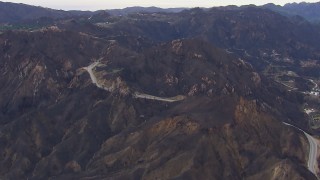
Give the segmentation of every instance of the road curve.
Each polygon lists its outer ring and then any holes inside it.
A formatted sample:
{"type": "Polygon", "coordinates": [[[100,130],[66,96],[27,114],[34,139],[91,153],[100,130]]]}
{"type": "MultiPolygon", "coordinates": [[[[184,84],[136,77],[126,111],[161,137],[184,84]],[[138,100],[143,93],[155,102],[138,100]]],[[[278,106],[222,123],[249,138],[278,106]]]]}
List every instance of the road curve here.
{"type": "MultiPolygon", "coordinates": [[[[173,97],[159,97],[147,94],[136,92],[135,92],[131,95],[135,98],[138,98],[154,100],[158,101],[171,102],[181,101],[185,99],[186,97],[182,95],[180,95],[173,97]]],[[[87,71],[89,74],[93,84],[94,84],[99,88],[103,89],[110,92],[112,91],[112,87],[107,87],[102,84],[99,84],[98,80],[93,71],[94,68],[101,65],[99,61],[95,61],[97,62],[94,62],[88,66],[87,67],[83,67],[83,69],[87,71]]]]}
{"type": "Polygon", "coordinates": [[[313,81],[315,80],[309,79],[308,80],[315,85],[314,86],[313,88],[314,90],[318,88],[318,84],[313,81]]]}
{"type": "Polygon", "coordinates": [[[317,140],[307,133],[301,129],[297,127],[287,123],[283,122],[285,125],[293,127],[303,132],[307,138],[309,143],[310,148],[309,149],[308,166],[309,171],[311,171],[317,177],[316,169],[317,165],[317,150],[318,152],[317,140]]]}
{"type": "Polygon", "coordinates": [[[99,84],[97,79],[93,72],[93,70],[99,63],[100,62],[95,62],[91,64],[87,67],[82,68],[85,69],[89,74],[93,84],[95,84],[98,88],[102,88],[103,89],[102,85],[99,84]]]}

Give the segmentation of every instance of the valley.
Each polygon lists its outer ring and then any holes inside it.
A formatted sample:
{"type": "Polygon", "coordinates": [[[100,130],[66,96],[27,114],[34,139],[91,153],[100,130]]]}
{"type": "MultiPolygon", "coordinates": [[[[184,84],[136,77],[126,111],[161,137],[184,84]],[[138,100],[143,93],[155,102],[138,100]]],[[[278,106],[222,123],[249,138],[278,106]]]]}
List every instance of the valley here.
{"type": "Polygon", "coordinates": [[[0,13],[0,99],[0,179],[165,179],[319,179],[320,97],[320,29],[317,22],[278,12],[289,7],[259,6],[250,5],[238,7],[234,6],[206,8],[175,9],[145,8],[134,7],[120,10],[82,11],[63,11],[12,3],[0,3],[0,10],[25,9],[14,13],[14,17],[0,13]],[[26,15],[31,9],[34,13],[26,15]]]}

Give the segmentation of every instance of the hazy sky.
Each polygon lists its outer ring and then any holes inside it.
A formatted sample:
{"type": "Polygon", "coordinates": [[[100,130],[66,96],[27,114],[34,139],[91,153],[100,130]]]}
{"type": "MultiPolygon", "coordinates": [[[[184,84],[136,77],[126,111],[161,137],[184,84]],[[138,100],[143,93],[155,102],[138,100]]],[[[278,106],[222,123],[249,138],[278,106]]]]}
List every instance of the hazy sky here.
{"type": "MultiPolygon", "coordinates": [[[[236,0],[238,1],[232,0],[156,0],[150,1],[152,0],[13,0],[9,2],[21,3],[52,8],[57,9],[72,10],[70,9],[79,10],[91,10],[108,9],[121,8],[133,6],[154,6],[167,8],[168,7],[211,7],[215,6],[236,5],[242,5],[253,4],[260,5],[272,2],[272,3],[280,5],[290,2],[300,2],[302,1],[288,0],[236,0]]],[[[320,0],[309,0],[305,2],[316,2],[320,0]]],[[[3,0],[8,2],[10,0],[3,0]]]]}

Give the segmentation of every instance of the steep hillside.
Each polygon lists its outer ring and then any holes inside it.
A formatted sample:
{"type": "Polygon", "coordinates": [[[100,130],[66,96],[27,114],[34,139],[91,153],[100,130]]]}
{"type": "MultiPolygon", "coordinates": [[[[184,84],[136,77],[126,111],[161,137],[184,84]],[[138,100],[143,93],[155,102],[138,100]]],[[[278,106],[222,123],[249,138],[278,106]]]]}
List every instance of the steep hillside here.
{"type": "MultiPolygon", "coordinates": [[[[318,96],[312,94],[318,92],[320,61],[320,28],[300,18],[290,18],[269,10],[253,6],[204,9],[196,8],[174,13],[160,12],[156,13],[142,12],[119,16],[114,16],[104,10],[87,16],[75,16],[71,13],[27,6],[19,10],[23,5],[2,3],[1,5],[18,9],[18,14],[8,18],[15,23],[3,25],[10,29],[0,29],[0,154],[0,179],[214,179],[316,179],[317,168],[311,168],[317,158],[316,146],[309,141],[319,134],[320,123],[316,121],[318,96]],[[35,14],[21,18],[25,11],[34,10],[35,14]],[[33,25],[30,29],[17,26],[33,25]]],[[[159,9],[146,9],[154,12],[159,9]]]]}
{"type": "Polygon", "coordinates": [[[195,38],[202,39],[226,50],[226,52],[242,59],[252,64],[254,68],[272,78],[277,79],[278,75],[282,73],[291,71],[296,73],[301,79],[297,82],[297,87],[303,87],[307,85],[298,82],[309,82],[303,78],[307,76],[314,78],[319,78],[320,56],[319,52],[320,28],[302,19],[292,19],[281,15],[272,11],[250,6],[251,7],[233,8],[213,8],[209,10],[203,10],[198,8],[184,11],[176,14],[158,13],[153,14],[143,13],[132,14],[124,17],[117,17],[106,14],[95,15],[93,20],[82,21],[82,20],[62,21],[56,24],[59,28],[75,31],[80,31],[98,37],[111,40],[118,40],[122,45],[135,49],[146,46],[140,46],[132,45],[133,41],[138,43],[153,44],[159,42],[166,42],[181,38],[195,38]]]}
{"type": "MultiPolygon", "coordinates": [[[[225,9],[217,8],[213,8],[209,10],[196,9],[186,10],[180,13],[172,14],[161,13],[155,14],[133,14],[123,17],[114,17],[112,16],[100,18],[100,22],[95,21],[93,26],[88,29],[89,25],[79,21],[73,21],[73,23],[62,23],[58,26],[65,29],[75,30],[75,23],[77,29],[86,33],[109,39],[121,36],[132,36],[148,38],[152,41],[159,42],[170,41],[179,38],[201,38],[240,57],[247,60],[254,65],[255,68],[264,69],[269,63],[286,63],[292,66],[292,69],[302,61],[319,59],[319,49],[320,31],[319,27],[302,20],[296,19],[290,19],[272,11],[255,7],[248,7],[246,8],[225,9]]],[[[318,73],[313,76],[319,76],[318,73]]]]}
{"type": "Polygon", "coordinates": [[[105,40],[79,33],[51,28],[33,32],[6,32],[0,36],[0,48],[2,52],[0,57],[1,89],[1,114],[0,139],[2,155],[0,159],[0,176],[5,179],[88,179],[126,179],[130,178],[149,179],[161,178],[196,179],[234,179],[279,178],[284,174],[290,178],[316,179],[314,175],[306,169],[308,143],[302,133],[282,124],[282,120],[297,124],[305,124],[303,114],[299,109],[297,100],[292,98],[295,94],[286,92],[273,86],[271,82],[259,76],[247,62],[237,59],[201,40],[177,40],[158,44],[136,50],[123,46],[117,41],[105,40]],[[176,97],[174,102],[165,101],[171,97],[176,97]],[[286,169],[280,174],[280,169],[286,169]]]}

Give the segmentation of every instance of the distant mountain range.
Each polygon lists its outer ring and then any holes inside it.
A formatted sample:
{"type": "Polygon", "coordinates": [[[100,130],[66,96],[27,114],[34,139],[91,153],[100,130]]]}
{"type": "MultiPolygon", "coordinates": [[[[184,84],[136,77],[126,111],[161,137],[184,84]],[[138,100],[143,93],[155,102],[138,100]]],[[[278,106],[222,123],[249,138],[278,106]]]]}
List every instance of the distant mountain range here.
{"type": "Polygon", "coordinates": [[[262,7],[264,7],[277,12],[281,13],[282,15],[291,16],[295,16],[297,15],[302,17],[311,22],[319,23],[320,21],[320,2],[314,3],[309,3],[304,2],[300,3],[290,3],[286,4],[283,6],[281,6],[273,4],[267,4],[262,7]]]}
{"type": "Polygon", "coordinates": [[[24,4],[11,3],[7,2],[0,2],[0,23],[15,23],[25,21],[25,20],[38,19],[43,17],[54,18],[54,19],[61,18],[76,16],[87,15],[92,14],[92,12],[86,11],[69,11],[57,10],[35,6],[28,5],[24,4]]]}
{"type": "Polygon", "coordinates": [[[186,9],[188,8],[169,8],[163,9],[165,8],[151,7],[141,7],[137,6],[135,7],[130,7],[122,9],[116,9],[106,10],[112,15],[126,15],[132,13],[140,12],[149,13],[159,12],[172,13],[176,13],[186,9]]]}
{"type": "MultiPolygon", "coordinates": [[[[25,4],[21,4],[5,2],[0,2],[0,23],[16,23],[31,20],[43,18],[43,17],[56,19],[70,17],[89,16],[97,14],[102,12],[104,10],[94,11],[80,11],[74,10],[70,11],[58,10],[36,6],[33,6],[25,4]]],[[[171,8],[165,9],[154,7],[127,7],[129,8],[107,10],[108,13],[112,15],[126,15],[131,13],[142,12],[146,13],[161,12],[175,12],[173,13],[180,12],[186,8],[171,8]]]]}
{"type": "MultiPolygon", "coordinates": [[[[122,9],[116,9],[93,11],[80,11],[76,10],[70,11],[58,10],[36,6],[32,6],[30,5],[5,2],[0,2],[0,23],[15,23],[33,19],[37,19],[45,17],[50,18],[56,19],[69,17],[90,16],[101,12],[102,11],[107,11],[111,15],[121,16],[139,12],[148,13],[162,12],[163,13],[176,13],[189,8],[169,8],[147,7],[141,7],[137,6],[133,7],[129,7],[122,9]]],[[[300,16],[311,22],[320,22],[320,2],[316,3],[304,3],[290,3],[283,6],[276,5],[271,3],[261,6],[264,8],[266,8],[287,16],[300,16]]],[[[236,9],[240,7],[235,6],[228,6],[226,7],[218,7],[218,9],[236,9]]],[[[246,5],[241,7],[247,7],[246,5]]]]}

